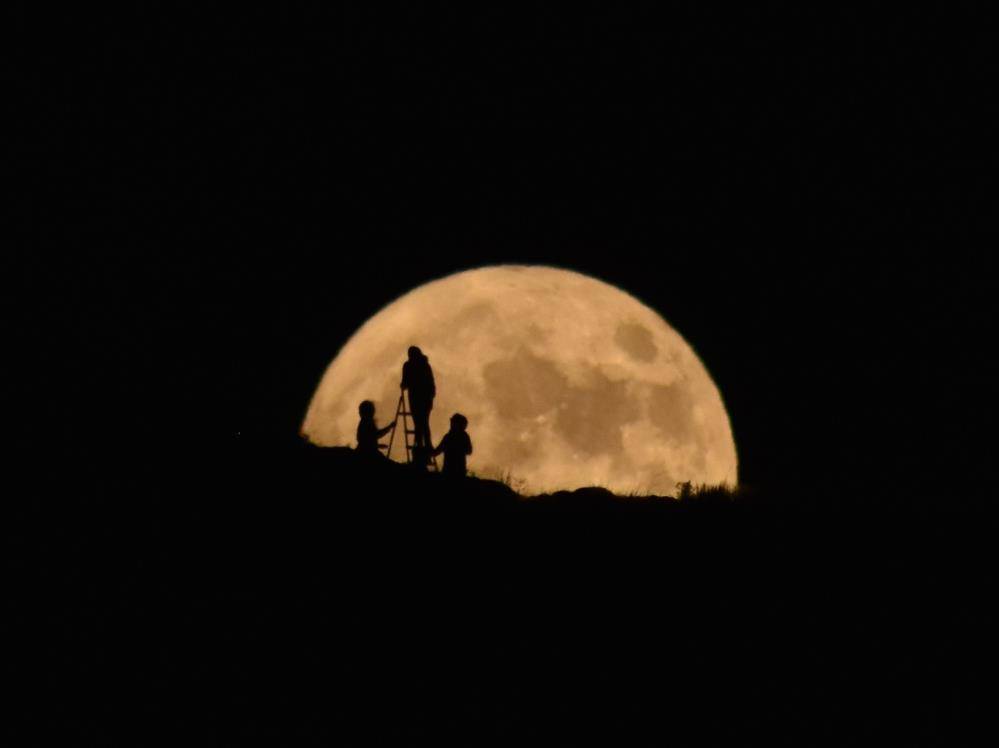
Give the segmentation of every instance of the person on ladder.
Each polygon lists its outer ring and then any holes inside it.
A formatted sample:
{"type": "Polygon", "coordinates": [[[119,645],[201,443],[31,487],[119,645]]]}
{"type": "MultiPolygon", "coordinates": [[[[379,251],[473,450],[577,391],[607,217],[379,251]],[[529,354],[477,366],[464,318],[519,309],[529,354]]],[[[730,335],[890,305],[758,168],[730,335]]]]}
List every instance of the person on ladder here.
{"type": "Polygon", "coordinates": [[[403,364],[401,389],[408,391],[410,409],[414,423],[414,455],[421,455],[420,459],[413,462],[424,463],[428,460],[432,449],[429,420],[436,392],[433,372],[428,359],[417,346],[410,346],[408,350],[408,360],[403,364]]]}

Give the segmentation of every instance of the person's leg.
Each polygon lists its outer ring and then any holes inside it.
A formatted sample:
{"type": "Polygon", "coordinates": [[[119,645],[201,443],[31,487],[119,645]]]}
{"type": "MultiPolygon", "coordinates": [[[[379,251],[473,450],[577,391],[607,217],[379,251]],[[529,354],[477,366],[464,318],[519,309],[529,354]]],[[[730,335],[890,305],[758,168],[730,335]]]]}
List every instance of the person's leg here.
{"type": "Polygon", "coordinates": [[[429,461],[430,447],[428,435],[428,415],[422,403],[411,403],[411,410],[413,417],[413,427],[414,435],[412,458],[413,464],[423,471],[429,461]]]}
{"type": "Polygon", "coordinates": [[[430,448],[428,435],[429,429],[429,412],[420,404],[413,404],[412,411],[414,423],[414,446],[430,448]]]}

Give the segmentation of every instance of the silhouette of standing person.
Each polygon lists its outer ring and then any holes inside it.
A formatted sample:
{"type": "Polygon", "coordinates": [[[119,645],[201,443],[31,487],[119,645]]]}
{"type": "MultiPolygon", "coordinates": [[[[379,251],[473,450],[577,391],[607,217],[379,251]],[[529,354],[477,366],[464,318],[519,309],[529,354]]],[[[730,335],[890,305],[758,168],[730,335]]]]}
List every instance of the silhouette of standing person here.
{"type": "Polygon", "coordinates": [[[356,433],[357,443],[356,452],[367,457],[381,456],[378,440],[393,428],[393,423],[379,430],[375,421],[375,406],[372,401],[366,400],[361,402],[358,409],[360,418],[356,433]]]}
{"type": "Polygon", "coordinates": [[[472,453],[472,444],[469,436],[466,431],[468,423],[467,418],[460,413],[456,413],[450,418],[451,429],[443,438],[437,448],[433,450],[433,455],[444,454],[443,474],[460,477],[466,475],[466,457],[472,453]]]}
{"type": "Polygon", "coordinates": [[[436,391],[433,373],[427,358],[417,346],[411,346],[408,350],[408,360],[403,364],[401,388],[409,391],[409,403],[414,422],[414,448],[424,448],[425,453],[431,449],[429,419],[436,391]]]}

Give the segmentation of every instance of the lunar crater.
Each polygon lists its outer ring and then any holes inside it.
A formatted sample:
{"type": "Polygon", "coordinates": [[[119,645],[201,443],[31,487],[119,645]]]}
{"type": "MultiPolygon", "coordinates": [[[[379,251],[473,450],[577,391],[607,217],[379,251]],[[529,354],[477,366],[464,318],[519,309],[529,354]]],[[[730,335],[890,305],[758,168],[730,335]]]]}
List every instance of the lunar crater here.
{"type": "Polygon", "coordinates": [[[537,418],[552,409],[567,386],[567,379],[553,362],[537,357],[522,345],[512,358],[498,360],[487,364],[482,368],[486,389],[486,395],[496,408],[497,413],[502,417],[517,418],[537,418]]]}
{"type": "Polygon", "coordinates": [[[604,454],[612,455],[622,451],[621,427],[639,416],[640,410],[638,404],[627,396],[627,385],[623,382],[615,382],[604,376],[597,367],[590,367],[588,378],[592,384],[586,387],[569,387],[566,392],[566,407],[559,410],[556,422],[556,432],[577,449],[589,455],[604,454]]]}
{"type": "Polygon", "coordinates": [[[649,363],[655,360],[658,354],[658,349],[655,345],[652,333],[645,327],[635,322],[622,323],[618,326],[614,336],[614,343],[634,360],[645,363],[649,363]]]}

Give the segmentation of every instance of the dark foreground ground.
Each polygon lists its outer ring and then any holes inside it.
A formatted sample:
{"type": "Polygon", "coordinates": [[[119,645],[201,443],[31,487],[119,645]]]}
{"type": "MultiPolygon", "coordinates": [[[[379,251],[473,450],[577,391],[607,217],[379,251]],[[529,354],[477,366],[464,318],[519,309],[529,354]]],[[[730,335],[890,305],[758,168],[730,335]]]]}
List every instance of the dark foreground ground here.
{"type": "Polygon", "coordinates": [[[404,468],[373,471],[344,450],[247,451],[210,470],[180,470],[103,492],[100,485],[31,504],[14,519],[36,523],[42,534],[15,533],[8,547],[14,571],[9,623],[32,630],[12,671],[18,694],[12,710],[26,725],[16,744],[40,743],[55,729],[71,744],[343,745],[457,738],[471,745],[492,737],[511,744],[534,739],[570,745],[586,737],[605,744],[720,745],[963,745],[986,714],[989,628],[983,610],[995,587],[985,563],[991,536],[975,512],[879,510],[858,501],[835,510],[758,495],[741,500],[618,501],[597,491],[525,502],[501,484],[412,475],[404,468]]]}

